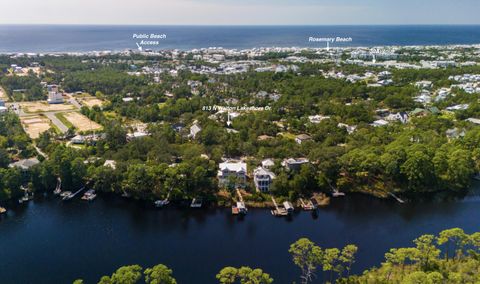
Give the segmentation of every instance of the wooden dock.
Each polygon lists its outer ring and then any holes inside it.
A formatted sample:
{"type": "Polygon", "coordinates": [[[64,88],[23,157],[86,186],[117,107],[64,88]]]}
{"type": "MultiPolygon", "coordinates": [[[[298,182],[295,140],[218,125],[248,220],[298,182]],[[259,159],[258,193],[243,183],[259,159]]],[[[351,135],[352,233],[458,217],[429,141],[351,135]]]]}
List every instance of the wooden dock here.
{"type": "Polygon", "coordinates": [[[312,211],[316,209],[316,208],[313,203],[312,201],[308,200],[308,201],[306,204],[302,198],[299,199],[299,200],[301,204],[303,210],[308,211],[312,211]]]}
{"type": "Polygon", "coordinates": [[[275,207],[275,209],[271,210],[271,214],[274,216],[288,216],[289,214],[289,213],[285,208],[281,207],[279,207],[276,201],[272,195],[271,197],[272,201],[275,207]]]}
{"type": "Polygon", "coordinates": [[[399,197],[392,193],[390,193],[388,194],[400,203],[404,204],[405,202],[405,201],[399,198],[399,197]]]}

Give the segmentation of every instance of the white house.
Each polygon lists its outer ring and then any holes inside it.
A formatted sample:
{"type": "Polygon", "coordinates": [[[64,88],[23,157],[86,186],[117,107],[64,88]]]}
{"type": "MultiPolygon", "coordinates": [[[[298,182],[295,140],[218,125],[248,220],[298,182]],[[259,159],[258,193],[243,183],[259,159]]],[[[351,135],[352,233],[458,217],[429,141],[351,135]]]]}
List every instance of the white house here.
{"type": "Polygon", "coordinates": [[[196,137],[196,135],[203,129],[196,123],[194,123],[190,128],[190,132],[189,137],[193,138],[194,140],[196,137]]]}
{"type": "Polygon", "coordinates": [[[269,169],[275,165],[274,161],[271,159],[266,159],[261,162],[263,168],[268,169],[269,169]]]}
{"type": "Polygon", "coordinates": [[[50,104],[60,104],[64,102],[62,94],[57,92],[49,92],[47,102],[50,104]]]}
{"type": "Polygon", "coordinates": [[[259,167],[255,169],[253,173],[254,177],[254,181],[257,191],[266,192],[268,192],[271,184],[273,180],[275,177],[274,173],[269,170],[262,167],[259,167]]]}
{"type": "Polygon", "coordinates": [[[235,180],[235,187],[244,187],[246,182],[247,164],[243,162],[235,161],[227,161],[219,164],[219,169],[217,175],[219,182],[219,186],[223,187],[229,185],[229,181],[235,180]]]}

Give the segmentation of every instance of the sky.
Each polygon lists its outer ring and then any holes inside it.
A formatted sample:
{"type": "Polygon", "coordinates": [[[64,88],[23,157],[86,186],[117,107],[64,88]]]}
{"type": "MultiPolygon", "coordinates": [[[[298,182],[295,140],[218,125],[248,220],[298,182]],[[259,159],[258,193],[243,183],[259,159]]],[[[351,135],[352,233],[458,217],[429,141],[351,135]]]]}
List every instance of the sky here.
{"type": "Polygon", "coordinates": [[[405,24],[480,24],[478,13],[480,6],[480,0],[0,0],[0,24],[98,24],[143,25],[306,25],[405,24]]]}

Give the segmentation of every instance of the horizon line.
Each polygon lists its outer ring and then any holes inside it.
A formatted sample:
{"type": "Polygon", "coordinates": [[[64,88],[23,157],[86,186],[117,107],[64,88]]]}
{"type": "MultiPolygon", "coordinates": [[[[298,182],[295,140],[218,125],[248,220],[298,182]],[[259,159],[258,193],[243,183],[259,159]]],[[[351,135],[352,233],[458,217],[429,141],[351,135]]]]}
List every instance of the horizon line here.
{"type": "Polygon", "coordinates": [[[0,26],[171,26],[200,27],[290,27],[292,26],[305,27],[312,26],[310,27],[327,26],[480,26],[480,23],[471,24],[463,23],[428,23],[398,24],[114,24],[94,24],[66,23],[0,23],[0,26]]]}

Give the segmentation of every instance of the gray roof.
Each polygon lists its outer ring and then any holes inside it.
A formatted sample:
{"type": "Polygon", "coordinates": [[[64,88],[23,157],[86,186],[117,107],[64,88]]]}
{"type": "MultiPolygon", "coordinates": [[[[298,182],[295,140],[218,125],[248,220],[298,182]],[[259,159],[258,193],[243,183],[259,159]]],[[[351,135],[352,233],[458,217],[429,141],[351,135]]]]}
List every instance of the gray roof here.
{"type": "Polygon", "coordinates": [[[26,170],[35,165],[39,164],[41,162],[36,158],[29,158],[31,159],[26,159],[18,161],[9,165],[10,168],[17,167],[26,170]]]}

